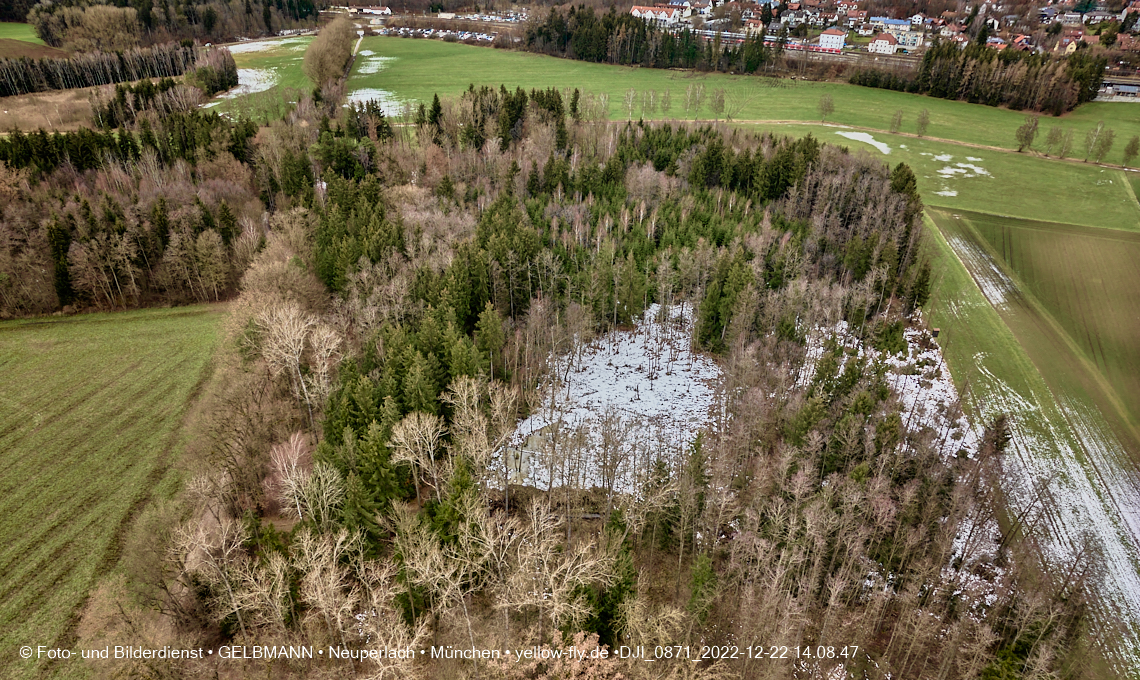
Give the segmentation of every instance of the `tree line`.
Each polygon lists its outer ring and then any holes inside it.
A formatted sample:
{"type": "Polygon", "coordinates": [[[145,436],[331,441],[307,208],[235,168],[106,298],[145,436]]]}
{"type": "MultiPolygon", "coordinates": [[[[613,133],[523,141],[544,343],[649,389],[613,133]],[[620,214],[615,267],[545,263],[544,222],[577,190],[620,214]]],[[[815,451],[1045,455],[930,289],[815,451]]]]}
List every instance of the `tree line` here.
{"type": "Polygon", "coordinates": [[[200,57],[200,48],[183,44],[169,44],[110,53],[85,53],[66,59],[30,59],[25,57],[0,59],[0,96],[13,96],[43,91],[90,87],[151,78],[171,78],[179,76],[191,69],[200,57]]]}
{"type": "Polygon", "coordinates": [[[224,42],[240,36],[272,35],[281,30],[312,27],[324,3],[307,0],[247,0],[234,2],[226,0],[124,0],[120,2],[89,2],[85,0],[57,0],[49,2],[40,2],[26,10],[26,21],[34,27],[39,37],[49,45],[75,51],[120,50],[141,45],[153,45],[175,40],[190,39],[202,42],[224,42]]]}
{"type": "Polygon", "coordinates": [[[995,51],[983,45],[974,44],[961,49],[951,42],[935,43],[928,48],[916,73],[908,75],[877,69],[860,69],[851,75],[850,82],[858,85],[903,91],[994,106],[1006,106],[1015,110],[1027,109],[1060,115],[1094,98],[1100,86],[1107,61],[1105,57],[1095,57],[1082,50],[1063,58],[1011,50],[995,51]]]}
{"type": "Polygon", "coordinates": [[[599,16],[592,7],[570,6],[565,15],[555,7],[543,19],[528,26],[523,39],[523,47],[528,50],[560,57],[602,63],[644,66],[658,68],[685,68],[752,73],[774,61],[779,50],[766,47],[761,36],[749,36],[741,45],[722,45],[719,39],[704,40],[687,29],[673,32],[625,13],[618,13],[614,7],[599,16]]]}

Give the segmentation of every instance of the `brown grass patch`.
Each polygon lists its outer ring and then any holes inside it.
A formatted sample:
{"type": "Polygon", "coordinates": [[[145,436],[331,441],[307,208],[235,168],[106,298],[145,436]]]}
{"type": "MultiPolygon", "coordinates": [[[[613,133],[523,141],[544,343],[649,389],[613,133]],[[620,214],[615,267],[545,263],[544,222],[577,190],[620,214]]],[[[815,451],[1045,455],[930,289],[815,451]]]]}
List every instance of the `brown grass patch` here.
{"type": "Polygon", "coordinates": [[[0,58],[13,58],[26,57],[34,59],[45,58],[67,58],[71,56],[68,52],[52,47],[14,39],[0,38],[0,58]]]}
{"type": "Polygon", "coordinates": [[[74,130],[84,125],[90,124],[92,113],[89,97],[93,88],[52,91],[0,98],[0,131],[6,132],[13,129],[32,130],[42,127],[47,130],[74,130]]]}

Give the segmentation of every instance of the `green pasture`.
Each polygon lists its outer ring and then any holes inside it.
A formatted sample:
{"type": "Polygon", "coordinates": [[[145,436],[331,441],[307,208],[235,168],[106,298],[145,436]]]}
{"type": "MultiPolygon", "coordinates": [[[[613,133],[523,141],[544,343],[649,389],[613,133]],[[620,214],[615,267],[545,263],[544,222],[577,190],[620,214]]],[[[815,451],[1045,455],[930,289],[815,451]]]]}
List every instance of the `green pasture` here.
{"type": "Polygon", "coordinates": [[[1140,289],[1140,234],[1016,219],[962,211],[953,215],[944,210],[932,212],[935,220],[945,230],[955,229],[985,248],[991,259],[1014,281],[1024,302],[1018,313],[1033,322],[1022,326],[1010,323],[1025,349],[1036,356],[1041,371],[1058,392],[1088,394],[1107,415],[1116,414],[1133,436],[1140,421],[1140,316],[1136,309],[1136,294],[1140,289]]]}
{"type": "Polygon", "coordinates": [[[229,45],[241,77],[243,70],[256,72],[272,86],[265,90],[233,96],[224,95],[215,99],[217,111],[236,116],[245,116],[255,119],[280,117],[288,106],[296,101],[298,93],[310,91],[313,86],[303,72],[302,65],[305,50],[312,40],[312,36],[298,36],[229,45]]]}
{"type": "Polygon", "coordinates": [[[24,645],[68,646],[71,628],[96,578],[113,564],[130,516],[168,474],[183,444],[181,425],[189,403],[208,372],[223,308],[206,306],[0,323],[0,670],[0,677],[10,678],[79,673],[79,664],[48,667],[46,661],[21,661],[17,650],[24,645]]]}
{"type": "MultiPolygon", "coordinates": [[[[1026,113],[839,83],[822,83],[754,76],[739,76],[604,65],[440,41],[384,37],[365,37],[360,48],[394,60],[372,73],[361,72],[362,60],[358,60],[349,82],[349,91],[366,88],[385,90],[400,99],[429,102],[434,94],[459,95],[469,84],[531,88],[550,87],[576,87],[590,92],[608,94],[611,120],[627,118],[622,99],[628,90],[670,90],[673,105],[668,113],[634,111],[634,117],[659,118],[693,118],[693,112],[684,111],[684,93],[690,84],[705,85],[705,103],[695,116],[711,121],[710,94],[715,89],[724,87],[737,121],[818,121],[818,101],[823,94],[830,94],[836,107],[828,122],[887,131],[896,110],[903,110],[902,132],[914,133],[919,112],[925,108],[930,112],[929,137],[1007,149],[1016,148],[1015,132],[1025,119],[1026,113]]],[[[1060,118],[1042,117],[1040,143],[1054,124],[1073,131],[1073,149],[1069,156],[1084,159],[1084,135],[1101,120],[1116,133],[1116,141],[1104,162],[1121,164],[1123,148],[1131,136],[1140,134],[1140,103],[1089,103],[1060,118]]]]}
{"type": "Polygon", "coordinates": [[[34,29],[31,25],[26,23],[0,22],[0,39],[6,39],[15,40],[32,43],[38,45],[46,45],[36,34],[34,29]]]}
{"type": "Polygon", "coordinates": [[[815,123],[785,124],[756,123],[743,128],[799,137],[810,133],[820,140],[848,147],[852,153],[864,153],[890,164],[907,163],[915,172],[924,204],[929,205],[1040,220],[1140,232],[1140,206],[1129,184],[1130,179],[1140,180],[1140,174],[1078,162],[1056,160],[1011,152],[972,148],[931,138],[843,128],[815,123]],[[839,133],[864,133],[891,148],[888,155],[867,142],[843,137],[839,133]]]}

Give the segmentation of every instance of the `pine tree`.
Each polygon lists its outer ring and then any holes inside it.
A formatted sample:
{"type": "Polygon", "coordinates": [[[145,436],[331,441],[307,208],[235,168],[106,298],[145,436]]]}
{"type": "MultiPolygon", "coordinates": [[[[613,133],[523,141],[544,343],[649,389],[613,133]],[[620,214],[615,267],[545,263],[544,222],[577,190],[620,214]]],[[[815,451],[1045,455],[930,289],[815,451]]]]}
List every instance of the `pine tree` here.
{"type": "Polygon", "coordinates": [[[491,302],[487,302],[483,311],[479,315],[475,335],[477,348],[490,360],[492,376],[496,375],[496,365],[498,365],[498,375],[502,376],[505,372],[505,368],[502,364],[501,352],[505,342],[505,333],[501,319],[491,302]]]}
{"type": "Polygon", "coordinates": [[[361,532],[366,539],[365,544],[369,553],[374,553],[381,535],[379,526],[376,520],[378,508],[357,473],[349,473],[345,491],[345,496],[341,509],[341,524],[351,533],[361,532]]]}
{"type": "Polygon", "coordinates": [[[432,379],[432,371],[428,361],[419,351],[415,351],[413,358],[409,366],[402,385],[404,402],[408,410],[421,411],[427,413],[436,413],[438,407],[437,400],[438,391],[432,379]]]}
{"type": "Polygon", "coordinates": [[[225,245],[229,246],[239,233],[237,225],[237,219],[225,201],[221,201],[217,220],[218,224],[218,231],[225,245]]]}

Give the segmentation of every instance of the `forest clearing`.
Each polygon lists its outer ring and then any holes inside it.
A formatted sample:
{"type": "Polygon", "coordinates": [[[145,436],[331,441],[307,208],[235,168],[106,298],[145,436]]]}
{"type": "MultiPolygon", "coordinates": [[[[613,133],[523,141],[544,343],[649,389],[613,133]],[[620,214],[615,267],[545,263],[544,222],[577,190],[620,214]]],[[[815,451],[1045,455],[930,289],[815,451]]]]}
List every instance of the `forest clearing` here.
{"type": "MultiPolygon", "coordinates": [[[[189,405],[209,372],[224,305],[0,322],[0,493],[0,665],[2,678],[39,677],[49,663],[17,661],[17,648],[27,644],[72,645],[74,626],[91,588],[115,565],[131,518],[147,500],[173,493],[178,487],[177,465],[185,440],[183,427],[189,405]]],[[[82,675],[75,660],[70,670],[57,666],[52,673],[82,675]]]]}

